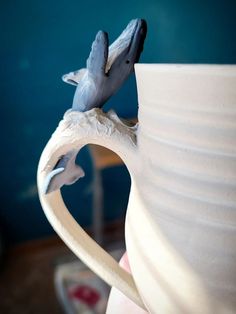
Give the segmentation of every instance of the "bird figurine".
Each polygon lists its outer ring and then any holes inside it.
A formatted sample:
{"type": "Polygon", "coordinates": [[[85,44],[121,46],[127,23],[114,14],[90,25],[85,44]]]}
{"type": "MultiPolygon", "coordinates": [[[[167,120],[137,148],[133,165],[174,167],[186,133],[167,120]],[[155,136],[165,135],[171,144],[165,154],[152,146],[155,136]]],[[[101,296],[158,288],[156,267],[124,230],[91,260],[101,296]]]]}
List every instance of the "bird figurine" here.
{"type": "MultiPolygon", "coordinates": [[[[132,19],[127,26],[117,39],[108,47],[109,43],[108,34],[102,30],[98,32],[92,46],[91,51],[86,63],[86,68],[65,74],[62,78],[65,82],[76,86],[76,90],[74,96],[71,110],[83,112],[96,108],[101,108],[111,96],[115,94],[134,70],[134,64],[138,62],[143,48],[147,30],[147,25],[145,20],[141,19],[132,19]]],[[[84,176],[84,172],[75,162],[77,151],[70,151],[60,158],[51,172],[46,179],[44,190],[47,194],[60,188],[65,184],[67,185],[72,184],[80,178],[84,176]]]]}

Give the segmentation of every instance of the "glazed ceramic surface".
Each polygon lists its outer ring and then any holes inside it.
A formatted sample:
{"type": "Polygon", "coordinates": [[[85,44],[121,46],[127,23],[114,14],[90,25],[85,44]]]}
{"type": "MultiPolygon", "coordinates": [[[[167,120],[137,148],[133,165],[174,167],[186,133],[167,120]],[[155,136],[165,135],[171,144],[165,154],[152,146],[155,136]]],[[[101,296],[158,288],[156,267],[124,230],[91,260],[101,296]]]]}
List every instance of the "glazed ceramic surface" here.
{"type": "Polygon", "coordinates": [[[132,128],[126,125],[112,112],[105,114],[99,109],[93,109],[84,113],[70,111],[66,113],[42,154],[38,171],[38,182],[40,199],[46,215],[54,228],[65,242],[78,256],[111,285],[116,287],[138,304],[152,313],[204,313],[236,313],[236,110],[236,66],[204,65],[173,65],[141,64],[136,66],[139,106],[139,124],[132,128]],[[87,143],[91,143],[103,145],[119,154],[126,164],[132,179],[132,183],[126,221],[126,244],[133,277],[123,271],[113,259],[88,237],[67,211],[59,190],[46,195],[43,192],[43,183],[59,158],[70,149],[79,149],[87,143]]]}

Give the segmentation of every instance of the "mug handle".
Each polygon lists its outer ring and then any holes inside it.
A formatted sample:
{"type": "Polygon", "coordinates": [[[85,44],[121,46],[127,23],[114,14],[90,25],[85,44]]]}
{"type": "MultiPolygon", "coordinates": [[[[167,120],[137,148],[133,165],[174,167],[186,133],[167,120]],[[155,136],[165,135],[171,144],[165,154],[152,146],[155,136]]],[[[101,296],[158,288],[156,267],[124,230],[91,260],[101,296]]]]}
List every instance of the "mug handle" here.
{"type": "Polygon", "coordinates": [[[70,249],[91,269],[100,277],[111,286],[115,287],[139,306],[145,309],[145,307],[138,292],[133,278],[130,274],[120,267],[118,263],[87,234],[75,220],[69,212],[64,203],[60,190],[45,194],[43,188],[46,176],[52,171],[60,157],[72,149],[79,151],[85,144],[94,144],[101,145],[117,153],[125,162],[129,171],[133,171],[134,166],[138,163],[137,153],[136,136],[137,126],[130,127],[120,120],[114,111],[104,113],[101,109],[95,108],[86,112],[78,112],[70,110],[66,112],[63,119],[47,144],[42,153],[39,163],[37,175],[38,189],[40,201],[45,214],[53,228],[70,249]]]}

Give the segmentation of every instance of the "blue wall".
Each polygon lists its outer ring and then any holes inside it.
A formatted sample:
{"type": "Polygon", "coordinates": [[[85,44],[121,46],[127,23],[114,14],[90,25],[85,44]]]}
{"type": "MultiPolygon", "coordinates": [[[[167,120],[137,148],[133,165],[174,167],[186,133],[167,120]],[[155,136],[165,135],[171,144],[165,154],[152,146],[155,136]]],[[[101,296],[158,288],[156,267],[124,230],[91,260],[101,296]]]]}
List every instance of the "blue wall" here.
{"type": "MultiPolygon", "coordinates": [[[[41,151],[64,112],[71,104],[74,88],[63,83],[60,78],[62,74],[83,67],[89,53],[91,44],[97,31],[101,29],[108,31],[112,42],[131,18],[142,17],[147,19],[149,30],[141,62],[214,63],[236,63],[236,1],[228,1],[155,0],[105,1],[52,0],[47,2],[36,0],[1,1],[0,17],[1,25],[0,30],[1,40],[0,59],[1,79],[0,90],[2,126],[3,130],[1,160],[1,192],[0,223],[9,242],[15,242],[50,234],[52,231],[43,214],[38,201],[35,183],[36,168],[41,151]]],[[[92,177],[90,158],[86,148],[80,156],[80,161],[87,172],[86,178],[80,181],[75,188],[68,190],[68,198],[74,205],[73,213],[85,225],[90,223],[91,193],[89,189],[92,177]]],[[[134,77],[132,77],[115,97],[104,108],[114,108],[122,116],[131,117],[137,114],[137,102],[134,77]]],[[[120,206],[125,209],[129,187],[129,178],[125,169],[120,169],[121,182],[116,181],[106,200],[108,207],[112,204],[110,195],[115,198],[114,191],[121,186],[127,186],[119,196],[120,206]]],[[[107,178],[104,182],[110,182],[107,178]]]]}

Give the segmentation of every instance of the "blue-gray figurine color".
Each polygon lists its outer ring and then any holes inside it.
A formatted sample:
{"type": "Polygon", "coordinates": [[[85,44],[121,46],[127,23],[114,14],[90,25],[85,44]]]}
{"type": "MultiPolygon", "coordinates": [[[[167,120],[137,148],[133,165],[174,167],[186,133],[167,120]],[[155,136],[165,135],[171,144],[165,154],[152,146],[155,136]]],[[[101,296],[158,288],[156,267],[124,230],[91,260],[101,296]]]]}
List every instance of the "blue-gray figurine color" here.
{"type": "MultiPolygon", "coordinates": [[[[108,34],[101,30],[97,34],[88,59],[86,68],[64,75],[63,80],[68,83],[77,86],[73,101],[72,110],[84,112],[96,107],[101,108],[110,97],[115,93],[134,70],[134,64],[138,62],[142,51],[147,31],[147,25],[144,19],[134,19],[128,24],[126,28],[116,40],[108,47],[108,34]]],[[[75,164],[75,159],[78,152],[72,151],[61,157],[48,177],[45,183],[45,194],[61,188],[64,184],[68,185],[73,183],[84,175],[83,170],[75,164]]]]}
{"type": "Polygon", "coordinates": [[[122,33],[110,47],[108,47],[108,34],[102,30],[98,32],[94,41],[92,47],[87,63],[86,69],[73,72],[63,76],[64,81],[77,86],[74,97],[72,109],[80,111],[86,111],[96,107],[102,107],[107,100],[118,90],[134,69],[134,63],[138,62],[142,50],[147,28],[144,20],[140,19],[136,19],[131,21],[122,33]]]}

